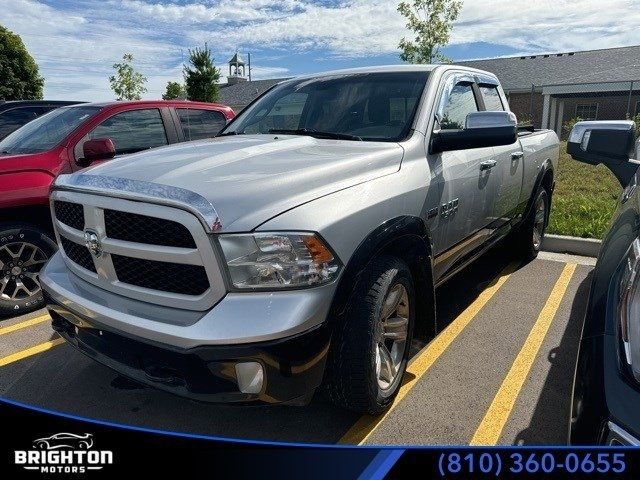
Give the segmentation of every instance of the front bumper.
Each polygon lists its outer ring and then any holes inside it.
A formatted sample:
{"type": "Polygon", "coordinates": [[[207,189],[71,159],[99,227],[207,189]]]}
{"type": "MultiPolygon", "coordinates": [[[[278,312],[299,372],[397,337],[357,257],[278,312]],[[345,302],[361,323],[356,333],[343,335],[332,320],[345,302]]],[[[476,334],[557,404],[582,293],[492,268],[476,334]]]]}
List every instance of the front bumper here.
{"type": "Polygon", "coordinates": [[[188,311],[154,305],[117,295],[91,285],[68,271],[58,252],[41,271],[41,283],[54,328],[71,344],[90,357],[139,382],[197,400],[216,402],[298,403],[321,384],[330,338],[327,316],[335,288],[334,284],[302,291],[229,294],[208,312],[188,311]],[[237,377],[236,364],[257,361],[262,367],[263,381],[260,393],[242,393],[237,377]]]}
{"type": "Polygon", "coordinates": [[[54,301],[45,293],[48,308],[53,321],[53,328],[68,342],[84,354],[122,374],[139,382],[182,396],[201,401],[228,403],[294,403],[307,398],[321,383],[329,344],[329,329],[325,323],[305,333],[280,340],[252,344],[221,346],[205,346],[182,350],[157,345],[123,335],[93,321],[80,316],[54,301]],[[264,381],[260,393],[241,393],[236,374],[236,363],[258,362],[264,371],[264,381]]]}

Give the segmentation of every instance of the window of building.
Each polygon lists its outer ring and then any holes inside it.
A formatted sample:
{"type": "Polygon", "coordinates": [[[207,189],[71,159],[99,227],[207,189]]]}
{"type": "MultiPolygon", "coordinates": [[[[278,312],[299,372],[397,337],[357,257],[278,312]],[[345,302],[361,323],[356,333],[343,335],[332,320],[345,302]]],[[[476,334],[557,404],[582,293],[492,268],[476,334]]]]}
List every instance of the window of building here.
{"type": "Polygon", "coordinates": [[[576,106],[576,113],[575,117],[584,120],[597,120],[598,106],[597,102],[592,104],[580,104],[576,106]]]}
{"type": "Polygon", "coordinates": [[[438,111],[438,118],[441,129],[463,129],[466,123],[466,118],[469,113],[477,112],[478,108],[471,83],[464,82],[455,84],[450,91],[443,94],[438,111]]]}
{"type": "Polygon", "coordinates": [[[178,108],[177,112],[184,135],[186,140],[196,140],[214,137],[226,124],[226,119],[222,113],[214,110],[178,108]]]}
{"type": "Polygon", "coordinates": [[[487,111],[505,111],[504,106],[500,97],[497,87],[493,86],[481,86],[480,89],[485,105],[487,111]]]}

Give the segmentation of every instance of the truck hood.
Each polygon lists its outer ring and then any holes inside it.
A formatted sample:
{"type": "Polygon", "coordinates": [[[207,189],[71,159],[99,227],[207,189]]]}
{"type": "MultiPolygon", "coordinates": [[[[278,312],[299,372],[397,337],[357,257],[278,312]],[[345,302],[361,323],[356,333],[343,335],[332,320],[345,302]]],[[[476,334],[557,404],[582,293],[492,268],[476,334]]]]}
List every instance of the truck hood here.
{"type": "Polygon", "coordinates": [[[218,214],[221,231],[232,232],[249,231],[282,212],[330,193],[399,171],[404,149],[398,143],[316,139],[308,136],[266,135],[242,135],[174,145],[116,159],[83,171],[83,175],[105,176],[152,183],[185,189],[196,193],[212,204],[218,214]]]}

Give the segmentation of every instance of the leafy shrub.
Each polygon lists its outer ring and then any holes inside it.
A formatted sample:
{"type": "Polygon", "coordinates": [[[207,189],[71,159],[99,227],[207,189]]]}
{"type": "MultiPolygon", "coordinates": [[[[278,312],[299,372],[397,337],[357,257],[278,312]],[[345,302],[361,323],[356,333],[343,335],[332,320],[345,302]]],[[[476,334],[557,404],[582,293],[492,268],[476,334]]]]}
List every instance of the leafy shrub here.
{"type": "Polygon", "coordinates": [[[563,133],[567,136],[568,136],[575,125],[577,123],[583,121],[583,119],[579,117],[575,117],[575,118],[570,119],[563,124],[563,133]]]}

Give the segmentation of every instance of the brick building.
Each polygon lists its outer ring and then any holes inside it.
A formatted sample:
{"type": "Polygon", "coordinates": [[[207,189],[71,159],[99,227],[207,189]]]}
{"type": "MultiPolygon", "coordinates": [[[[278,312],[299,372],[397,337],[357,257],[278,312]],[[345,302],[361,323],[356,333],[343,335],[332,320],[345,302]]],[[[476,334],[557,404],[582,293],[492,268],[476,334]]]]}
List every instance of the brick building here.
{"type": "Polygon", "coordinates": [[[551,128],[561,135],[563,123],[578,117],[584,120],[603,120],[624,119],[640,114],[640,46],[632,46],[598,50],[511,57],[458,62],[460,64],[493,72],[498,76],[508,96],[511,108],[521,120],[531,120],[536,127],[551,128]]]}

